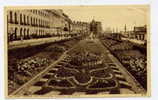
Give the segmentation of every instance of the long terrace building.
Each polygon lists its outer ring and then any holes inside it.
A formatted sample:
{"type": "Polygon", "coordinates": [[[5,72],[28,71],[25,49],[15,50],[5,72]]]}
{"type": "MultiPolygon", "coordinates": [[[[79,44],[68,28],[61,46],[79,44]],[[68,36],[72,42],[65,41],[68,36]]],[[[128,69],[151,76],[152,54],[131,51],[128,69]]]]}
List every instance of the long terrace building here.
{"type": "Polygon", "coordinates": [[[62,10],[58,9],[60,10],[50,9],[52,10],[44,9],[39,9],[41,10],[33,9],[29,9],[25,10],[21,9],[15,9],[11,10],[7,10],[7,31],[8,41],[22,40],[36,38],[41,38],[55,36],[62,36],[66,34],[69,34],[70,26],[71,26],[70,24],[72,23],[70,18],[65,14],[64,14],[62,10]]]}
{"type": "Polygon", "coordinates": [[[79,35],[78,33],[80,33],[80,35],[87,35],[89,34],[90,28],[90,23],[86,22],[77,21],[73,21],[71,27],[71,32],[76,35],[79,35]]]}

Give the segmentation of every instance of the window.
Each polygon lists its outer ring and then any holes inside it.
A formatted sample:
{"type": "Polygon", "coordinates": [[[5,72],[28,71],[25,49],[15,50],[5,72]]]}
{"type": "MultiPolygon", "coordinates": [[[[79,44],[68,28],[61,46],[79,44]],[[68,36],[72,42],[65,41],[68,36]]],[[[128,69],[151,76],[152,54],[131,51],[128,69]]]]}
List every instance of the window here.
{"type": "Polygon", "coordinates": [[[26,16],[24,14],[24,24],[26,24],[26,16]]]}
{"type": "Polygon", "coordinates": [[[38,20],[36,18],[36,25],[38,25],[38,20]]]}
{"type": "Polygon", "coordinates": [[[22,19],[22,14],[20,14],[20,24],[23,24],[22,19]]]}
{"type": "Polygon", "coordinates": [[[35,18],[33,18],[33,25],[35,25],[35,18]]]}
{"type": "Polygon", "coordinates": [[[29,20],[29,16],[27,16],[27,24],[29,25],[30,24],[29,20]]]}
{"type": "Polygon", "coordinates": [[[31,19],[31,26],[33,24],[32,20],[32,16],[31,19]]]}
{"type": "Polygon", "coordinates": [[[14,22],[13,21],[12,16],[13,18],[12,14],[12,11],[10,11],[10,23],[14,22]]]}
{"type": "Polygon", "coordinates": [[[15,24],[18,24],[17,18],[17,14],[15,13],[14,17],[15,15],[15,24]]]}

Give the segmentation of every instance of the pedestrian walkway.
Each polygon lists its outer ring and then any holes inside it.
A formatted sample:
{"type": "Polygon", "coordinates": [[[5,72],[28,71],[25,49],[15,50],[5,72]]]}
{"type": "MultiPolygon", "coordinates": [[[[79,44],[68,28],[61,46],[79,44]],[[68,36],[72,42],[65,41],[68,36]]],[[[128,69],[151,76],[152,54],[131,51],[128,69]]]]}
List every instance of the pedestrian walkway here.
{"type": "Polygon", "coordinates": [[[41,38],[43,39],[39,38],[41,39],[36,39],[22,40],[9,42],[8,47],[10,48],[8,49],[20,48],[24,47],[31,46],[39,45],[47,43],[60,41],[66,39],[70,39],[66,37],[51,37],[49,38],[41,38]]]}

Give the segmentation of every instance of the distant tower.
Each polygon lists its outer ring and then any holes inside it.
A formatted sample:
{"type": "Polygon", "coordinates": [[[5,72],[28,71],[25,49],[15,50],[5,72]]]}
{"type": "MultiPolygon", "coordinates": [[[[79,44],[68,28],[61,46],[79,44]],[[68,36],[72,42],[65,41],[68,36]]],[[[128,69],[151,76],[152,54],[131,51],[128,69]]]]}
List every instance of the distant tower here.
{"type": "Polygon", "coordinates": [[[118,26],[116,29],[116,33],[118,33],[118,26]]]}
{"type": "Polygon", "coordinates": [[[127,30],[126,23],[124,28],[125,34],[127,30]]]}
{"type": "Polygon", "coordinates": [[[113,33],[115,33],[115,29],[113,27],[113,33]]]}

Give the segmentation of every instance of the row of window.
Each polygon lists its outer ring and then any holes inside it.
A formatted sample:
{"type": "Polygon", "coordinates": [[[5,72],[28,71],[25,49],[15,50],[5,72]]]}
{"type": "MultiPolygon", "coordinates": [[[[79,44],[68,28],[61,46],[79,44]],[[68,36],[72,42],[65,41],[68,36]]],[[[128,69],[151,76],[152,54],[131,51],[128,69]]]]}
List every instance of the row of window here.
{"type": "Polygon", "coordinates": [[[47,13],[44,13],[44,10],[37,10],[33,9],[35,10],[30,10],[32,13],[46,17],[49,16],[47,13]]]}
{"type": "Polygon", "coordinates": [[[8,16],[8,20],[10,23],[19,24],[19,23],[23,25],[30,25],[44,27],[49,27],[49,22],[44,20],[32,17],[20,14],[19,15],[20,20],[18,22],[18,15],[15,11],[14,13],[11,11],[10,11],[8,16]]]}
{"type": "Polygon", "coordinates": [[[21,27],[19,31],[18,28],[15,28],[13,33],[9,34],[8,35],[8,42],[12,41],[21,40],[33,39],[42,38],[46,38],[56,36],[60,37],[64,36],[67,37],[72,36],[70,37],[77,36],[77,34],[61,34],[57,32],[57,34],[51,34],[44,31],[46,30],[35,30],[34,32],[30,32],[30,29],[22,28],[21,27]]]}
{"type": "Polygon", "coordinates": [[[145,40],[145,35],[143,34],[139,34],[141,35],[135,35],[132,37],[138,40],[145,40]]]}
{"type": "Polygon", "coordinates": [[[35,30],[34,32],[30,32],[30,29],[22,28],[21,27],[18,31],[18,28],[15,28],[13,33],[9,34],[8,35],[8,39],[9,41],[22,40],[34,38],[51,37],[50,36],[47,32],[44,31],[46,30],[35,30]]]}

